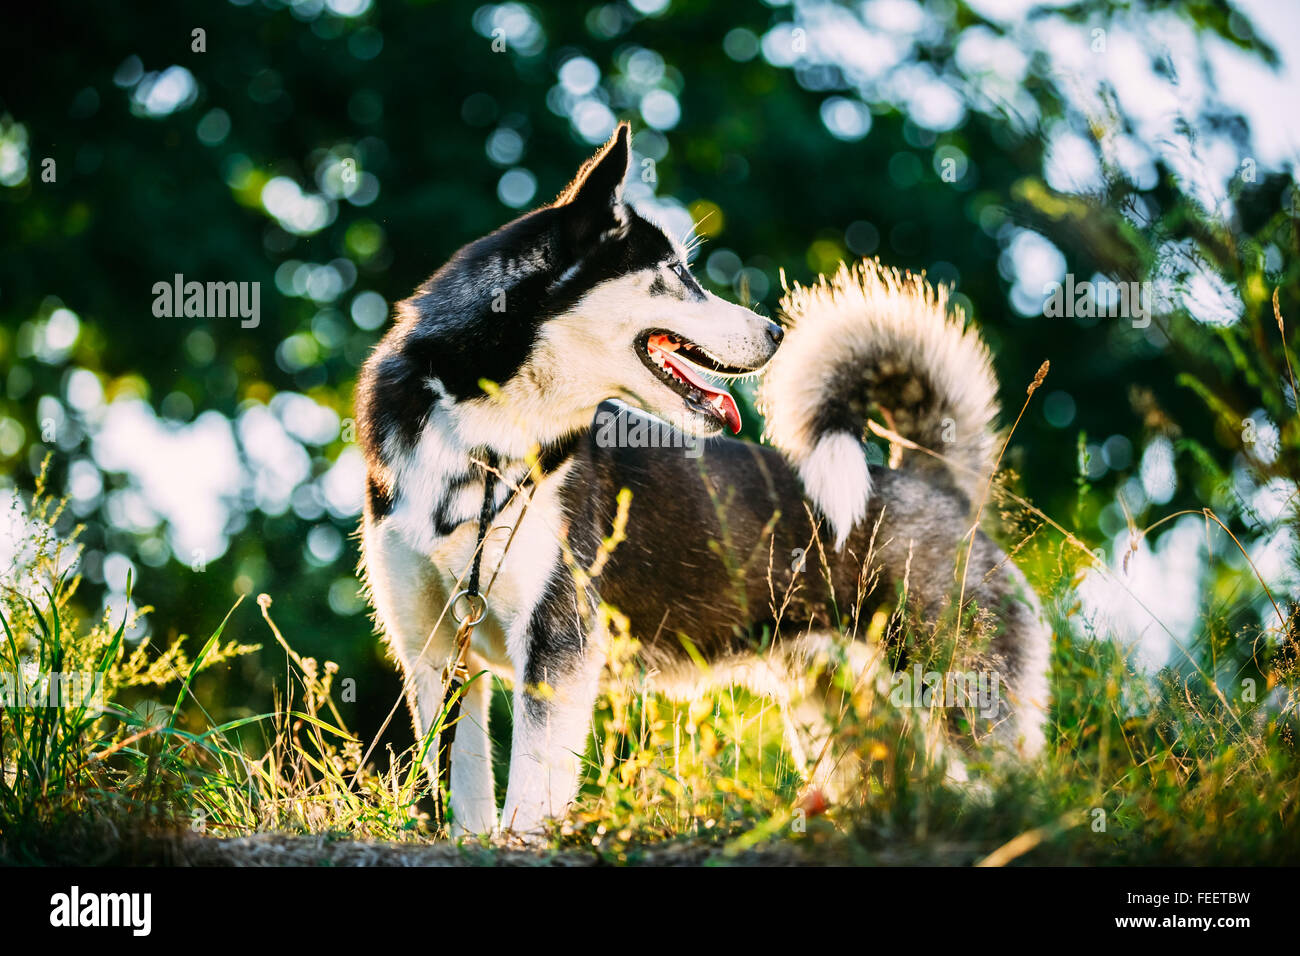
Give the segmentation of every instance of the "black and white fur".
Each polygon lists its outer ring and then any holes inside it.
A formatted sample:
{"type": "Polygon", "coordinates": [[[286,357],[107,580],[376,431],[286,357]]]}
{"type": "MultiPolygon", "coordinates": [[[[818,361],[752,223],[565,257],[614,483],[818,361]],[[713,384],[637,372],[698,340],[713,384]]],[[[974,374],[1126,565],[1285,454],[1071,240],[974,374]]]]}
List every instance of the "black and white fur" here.
{"type": "MultiPolygon", "coordinates": [[[[735,680],[790,698],[800,687],[800,668],[837,630],[831,610],[893,602],[904,579],[923,616],[938,617],[953,591],[955,556],[971,525],[973,476],[988,476],[996,402],[992,368],[980,340],[945,317],[944,301],[921,282],[868,265],[787,297],[790,334],[761,316],[703,291],[689,273],[684,249],[622,200],[630,136],[624,124],[555,201],[464,247],[397,309],[396,322],[366,363],[357,390],[357,415],[369,469],[363,524],[363,568],[379,625],[403,672],[416,733],[422,736],[437,719],[456,624],[445,610],[475,552],[485,464],[494,455],[499,476],[482,564],[491,613],[474,631],[470,672],[486,668],[514,684],[514,727],[506,801],[499,819],[494,799],[486,679],[470,684],[451,758],[451,807],[456,832],[535,831],[565,811],[575,792],[607,646],[594,609],[603,601],[626,615],[645,664],[668,693],[687,694],[708,683],[735,680]],[[728,416],[670,377],[647,356],[647,334],[667,334],[714,379],[768,369],[762,392],[773,449],[717,436],[728,416]],[[708,440],[699,459],[672,448],[602,447],[591,424],[598,409],[614,398],[622,415],[653,415],[708,440]],[[951,472],[911,454],[897,470],[868,466],[861,437],[869,411],[887,407],[902,435],[959,459],[951,472]],[[625,536],[596,577],[583,577],[615,522],[618,493],[632,491],[625,536]],[[823,574],[793,569],[787,557],[829,531],[823,574]],[[878,577],[869,595],[861,595],[864,564],[878,577]],[[710,664],[704,671],[688,656],[686,642],[710,664]],[[938,432],[953,426],[957,440],[945,447],[938,432]]],[[[1035,597],[1013,564],[982,532],[976,536],[967,596],[999,617],[989,657],[1012,690],[998,734],[1029,754],[1042,746],[1048,637],[1035,597]]]]}

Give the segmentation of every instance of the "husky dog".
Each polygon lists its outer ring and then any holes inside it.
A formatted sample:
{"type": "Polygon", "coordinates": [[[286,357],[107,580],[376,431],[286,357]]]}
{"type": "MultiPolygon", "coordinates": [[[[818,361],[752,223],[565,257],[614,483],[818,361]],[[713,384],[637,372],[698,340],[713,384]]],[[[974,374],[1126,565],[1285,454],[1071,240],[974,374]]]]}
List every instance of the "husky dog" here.
{"type": "MultiPolygon", "coordinates": [[[[897,602],[901,588],[920,615],[936,619],[950,602],[959,550],[972,549],[965,596],[997,619],[983,662],[1004,681],[995,735],[1026,755],[1042,746],[1049,635],[1030,587],[1004,553],[980,532],[970,539],[973,513],[993,464],[996,385],[987,350],[923,281],[865,264],[786,298],[789,330],[701,289],[688,268],[685,248],[623,200],[630,132],[623,124],[555,201],[466,246],[397,308],[396,322],[365,364],[357,390],[357,419],[368,466],[361,562],[379,626],[402,669],[415,731],[421,739],[439,720],[457,623],[444,611],[465,580],[479,542],[480,514],[489,516],[480,558],[490,611],[472,635],[470,673],[486,669],[514,683],[514,728],[502,829],[531,834],[565,811],[575,793],[608,643],[601,605],[618,608],[660,688],[684,695],[711,681],[739,681],[778,694],[799,686],[799,666],[854,615],[897,602]],[[592,424],[599,412],[672,423],[703,442],[699,456],[663,448],[610,447],[592,424]],[[760,393],[772,448],[716,435],[740,430],[739,408],[720,382],[766,370],[760,393]],[[951,467],[913,449],[896,469],[869,465],[864,426],[878,408],[903,438],[941,454],[951,467]],[[609,549],[624,489],[623,541],[609,549]],[[806,572],[788,557],[810,549],[806,572]],[[488,468],[495,488],[485,502],[488,468]]],[[[450,758],[451,816],[456,833],[483,833],[498,828],[488,728],[490,684],[483,678],[469,682],[450,758]]],[[[436,773],[437,747],[429,748],[428,769],[436,773]]]]}

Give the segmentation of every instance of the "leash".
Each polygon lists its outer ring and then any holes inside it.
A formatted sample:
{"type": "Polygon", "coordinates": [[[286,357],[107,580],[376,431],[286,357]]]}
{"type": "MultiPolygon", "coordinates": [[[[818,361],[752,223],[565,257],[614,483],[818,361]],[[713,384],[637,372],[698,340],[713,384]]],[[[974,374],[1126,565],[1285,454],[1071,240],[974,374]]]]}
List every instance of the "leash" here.
{"type": "Polygon", "coordinates": [[[441,756],[437,800],[443,821],[447,818],[444,793],[450,791],[451,754],[460,715],[463,695],[461,691],[469,678],[467,657],[474,627],[485,618],[488,606],[487,597],[479,589],[481,562],[486,537],[493,514],[498,463],[498,456],[490,449],[485,452],[484,497],[479,519],[476,546],[466,587],[452,598],[450,609],[458,624],[452,654],[443,670],[444,696],[441,711],[446,713],[439,741],[441,756]],[[469,604],[463,617],[457,612],[457,605],[463,597],[469,604]]]}

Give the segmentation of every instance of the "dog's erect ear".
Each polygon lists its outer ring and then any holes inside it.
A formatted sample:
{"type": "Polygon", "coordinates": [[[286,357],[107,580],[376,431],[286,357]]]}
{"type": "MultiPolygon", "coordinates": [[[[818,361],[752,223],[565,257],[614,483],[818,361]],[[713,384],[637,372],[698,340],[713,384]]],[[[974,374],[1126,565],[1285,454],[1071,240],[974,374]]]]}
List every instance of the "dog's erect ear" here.
{"type": "Polygon", "coordinates": [[[588,239],[624,221],[622,196],[630,155],[630,126],[626,123],[620,123],[609,141],[581,167],[574,179],[559,196],[553,205],[565,208],[571,237],[579,240],[588,239]]]}

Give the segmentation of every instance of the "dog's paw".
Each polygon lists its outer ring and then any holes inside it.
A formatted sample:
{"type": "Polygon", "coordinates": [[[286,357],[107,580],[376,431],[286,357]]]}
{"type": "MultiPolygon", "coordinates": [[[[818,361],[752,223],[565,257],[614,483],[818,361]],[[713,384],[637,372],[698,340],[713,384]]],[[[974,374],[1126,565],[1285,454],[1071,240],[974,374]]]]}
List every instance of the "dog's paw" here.
{"type": "Polygon", "coordinates": [[[504,848],[515,849],[542,850],[550,848],[552,842],[549,832],[544,829],[520,830],[502,829],[493,834],[493,843],[504,848]]]}

